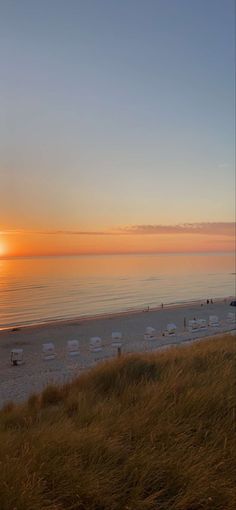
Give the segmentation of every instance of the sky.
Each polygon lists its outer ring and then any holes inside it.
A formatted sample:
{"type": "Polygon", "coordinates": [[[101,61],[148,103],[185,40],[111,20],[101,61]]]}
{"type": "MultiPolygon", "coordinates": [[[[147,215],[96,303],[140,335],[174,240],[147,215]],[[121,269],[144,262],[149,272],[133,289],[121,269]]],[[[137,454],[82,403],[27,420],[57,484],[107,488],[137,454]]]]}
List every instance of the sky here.
{"type": "Polygon", "coordinates": [[[234,250],[235,193],[234,100],[234,76],[235,4],[233,0],[68,0],[0,0],[0,54],[1,68],[0,91],[0,256],[46,255],[51,254],[221,251],[234,250]]]}

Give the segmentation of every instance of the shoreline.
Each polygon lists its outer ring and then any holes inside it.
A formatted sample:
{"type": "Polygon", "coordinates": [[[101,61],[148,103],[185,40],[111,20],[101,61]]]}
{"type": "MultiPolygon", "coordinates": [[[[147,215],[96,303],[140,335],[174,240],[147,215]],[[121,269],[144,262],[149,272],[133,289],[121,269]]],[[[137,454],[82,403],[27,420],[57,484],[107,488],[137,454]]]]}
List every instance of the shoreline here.
{"type": "MultiPolygon", "coordinates": [[[[172,310],[194,306],[212,306],[212,303],[207,304],[205,299],[196,299],[192,300],[189,300],[178,302],[163,303],[163,307],[159,305],[155,307],[139,308],[133,308],[125,310],[87,315],[82,315],[69,318],[56,319],[41,321],[30,324],[18,324],[16,323],[10,326],[0,326],[0,339],[2,332],[11,332],[15,329],[18,331],[22,331],[29,328],[32,329],[45,328],[51,326],[63,326],[71,324],[80,324],[87,321],[104,320],[104,319],[109,320],[114,318],[125,317],[131,315],[141,314],[144,313],[161,311],[165,309],[172,310]]],[[[212,297],[213,305],[217,303],[227,303],[227,302],[235,299],[234,296],[229,296],[225,297],[212,297]]]]}

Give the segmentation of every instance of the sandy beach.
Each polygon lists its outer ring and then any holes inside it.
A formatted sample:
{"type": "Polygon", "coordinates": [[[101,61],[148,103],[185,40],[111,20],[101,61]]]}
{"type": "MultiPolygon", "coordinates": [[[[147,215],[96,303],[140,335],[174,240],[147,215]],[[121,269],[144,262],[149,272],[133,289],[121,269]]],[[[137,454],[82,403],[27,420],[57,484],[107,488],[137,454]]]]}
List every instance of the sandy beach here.
{"type": "Polygon", "coordinates": [[[235,323],[229,323],[227,316],[229,312],[236,312],[230,304],[231,298],[216,301],[212,304],[204,302],[193,302],[183,305],[175,305],[148,311],[136,311],[90,318],[77,319],[66,322],[56,322],[47,324],[25,327],[14,330],[0,331],[0,406],[10,401],[21,402],[32,394],[40,391],[50,383],[63,383],[70,380],[98,362],[117,355],[116,349],[112,348],[111,333],[119,330],[122,334],[122,352],[126,353],[152,351],[215,335],[224,332],[235,330],[235,323]],[[216,327],[208,327],[204,330],[192,333],[188,329],[188,321],[197,318],[205,319],[208,323],[210,315],[218,315],[220,325],[216,327]],[[42,345],[46,342],[54,342],[57,357],[52,360],[44,360],[42,354],[42,345]],[[18,366],[12,366],[10,362],[10,354],[12,348],[23,348],[23,364],[18,366]],[[71,357],[67,351],[67,340],[78,339],[81,353],[77,356],[71,357]],[[102,350],[97,353],[90,353],[89,348],[89,341],[91,336],[99,336],[102,340],[102,350]],[[162,336],[168,323],[174,323],[177,327],[176,334],[172,336],[162,336]],[[156,329],[155,339],[149,340],[144,340],[144,333],[148,325],[156,329]],[[186,320],[187,328],[183,326],[186,320]]]}

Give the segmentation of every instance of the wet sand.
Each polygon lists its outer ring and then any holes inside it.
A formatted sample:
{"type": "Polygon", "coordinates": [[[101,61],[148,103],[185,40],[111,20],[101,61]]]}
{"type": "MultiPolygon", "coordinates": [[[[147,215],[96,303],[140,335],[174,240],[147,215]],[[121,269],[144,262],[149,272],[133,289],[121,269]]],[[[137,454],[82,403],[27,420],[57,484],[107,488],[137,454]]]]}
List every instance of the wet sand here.
{"type": "Polygon", "coordinates": [[[63,383],[72,379],[101,360],[108,359],[118,354],[111,344],[111,334],[115,331],[121,331],[123,338],[122,353],[153,351],[169,346],[179,344],[225,332],[235,330],[235,323],[228,323],[227,316],[229,312],[235,313],[235,308],[230,306],[231,298],[223,300],[218,300],[211,304],[204,302],[193,302],[183,305],[175,305],[148,311],[136,311],[90,318],[83,318],[34,326],[23,327],[15,331],[11,330],[0,331],[0,406],[10,401],[19,402],[23,401],[33,393],[37,393],[50,383],[63,383]],[[217,315],[220,322],[220,327],[207,327],[204,331],[191,333],[184,326],[184,317],[188,327],[188,321],[197,318],[206,319],[208,325],[209,315],[217,315]],[[56,350],[56,359],[44,361],[42,354],[42,344],[46,342],[53,342],[56,350]],[[18,366],[11,366],[10,361],[11,348],[22,348],[24,363],[18,366]],[[67,340],[79,339],[80,349],[80,355],[71,358],[67,351],[67,340]],[[99,336],[102,340],[102,351],[94,354],[89,351],[89,339],[93,336],[99,336]],[[176,336],[162,336],[168,323],[174,323],[177,327],[176,336]],[[156,336],[154,340],[144,340],[145,329],[149,326],[155,328],[156,336]]]}

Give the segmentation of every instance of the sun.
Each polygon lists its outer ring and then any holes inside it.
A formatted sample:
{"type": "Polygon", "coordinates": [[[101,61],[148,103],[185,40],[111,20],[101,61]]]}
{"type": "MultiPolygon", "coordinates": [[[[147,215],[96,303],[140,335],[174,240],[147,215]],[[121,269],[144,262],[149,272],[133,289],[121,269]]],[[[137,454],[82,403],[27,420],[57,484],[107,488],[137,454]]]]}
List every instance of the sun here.
{"type": "Polygon", "coordinates": [[[6,255],[7,253],[7,247],[5,242],[1,241],[0,242],[0,257],[2,257],[6,255]]]}

